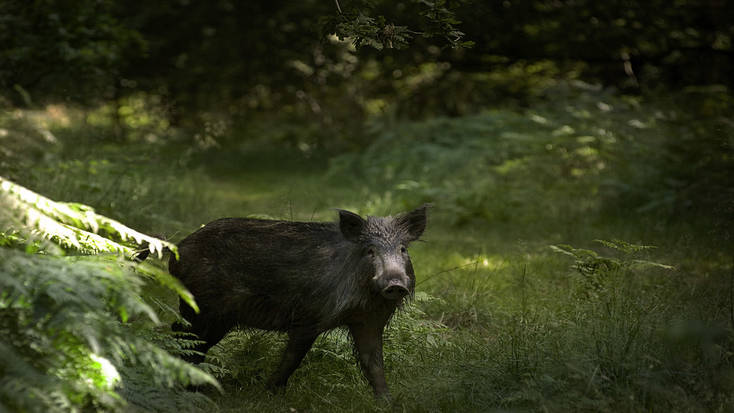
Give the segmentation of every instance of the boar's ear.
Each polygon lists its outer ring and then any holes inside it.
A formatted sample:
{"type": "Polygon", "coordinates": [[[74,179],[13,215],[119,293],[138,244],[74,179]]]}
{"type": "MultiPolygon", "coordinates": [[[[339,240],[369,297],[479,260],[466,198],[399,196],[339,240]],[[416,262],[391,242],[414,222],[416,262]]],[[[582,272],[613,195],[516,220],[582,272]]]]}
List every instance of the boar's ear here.
{"type": "Polygon", "coordinates": [[[398,226],[406,232],[407,236],[407,242],[411,242],[419,239],[425,229],[427,220],[427,209],[432,205],[428,204],[425,204],[414,210],[398,216],[397,220],[398,226]]]}
{"type": "Polygon", "coordinates": [[[338,210],[339,214],[339,229],[346,239],[356,242],[361,234],[366,222],[363,218],[356,214],[345,210],[338,210]]]}

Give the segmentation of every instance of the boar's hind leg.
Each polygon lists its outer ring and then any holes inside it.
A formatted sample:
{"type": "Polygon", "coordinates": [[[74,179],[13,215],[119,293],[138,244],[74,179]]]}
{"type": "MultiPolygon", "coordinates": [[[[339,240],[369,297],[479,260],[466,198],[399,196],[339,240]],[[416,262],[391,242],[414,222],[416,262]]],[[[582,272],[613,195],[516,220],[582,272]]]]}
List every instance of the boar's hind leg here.
{"type": "Polygon", "coordinates": [[[383,326],[364,324],[355,324],[349,326],[350,332],[352,336],[359,362],[365,376],[373,388],[376,397],[390,397],[384,374],[382,346],[383,326]]]}
{"type": "Polygon", "coordinates": [[[172,330],[176,331],[192,333],[196,335],[198,340],[204,341],[196,346],[192,349],[202,354],[195,354],[185,355],[181,358],[191,363],[198,364],[204,361],[205,353],[222,339],[232,327],[231,323],[208,319],[203,313],[196,314],[192,308],[182,300],[180,302],[180,310],[182,317],[190,323],[190,326],[185,326],[181,323],[175,322],[172,326],[172,330]]]}
{"type": "Polygon", "coordinates": [[[296,369],[300,364],[302,360],[313,344],[318,335],[313,333],[301,334],[292,331],[288,333],[289,339],[278,368],[268,381],[267,386],[271,391],[275,391],[285,386],[289,377],[296,369]]]}

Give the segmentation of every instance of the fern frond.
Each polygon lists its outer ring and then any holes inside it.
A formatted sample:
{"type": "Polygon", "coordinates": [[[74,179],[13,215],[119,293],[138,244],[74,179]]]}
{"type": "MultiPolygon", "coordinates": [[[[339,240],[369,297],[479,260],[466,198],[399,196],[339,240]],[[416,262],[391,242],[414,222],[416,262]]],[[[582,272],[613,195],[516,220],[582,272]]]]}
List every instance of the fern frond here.
{"type": "Polygon", "coordinates": [[[0,177],[0,204],[4,213],[13,215],[25,225],[38,233],[45,238],[87,254],[93,254],[104,252],[123,254],[129,258],[134,254],[133,249],[123,243],[132,243],[138,245],[146,245],[150,251],[161,257],[166,248],[178,257],[177,247],[173,244],[141,233],[128,227],[117,221],[94,212],[94,208],[81,204],[75,203],[55,202],[22,186],[0,177]],[[108,237],[98,235],[102,230],[108,237]],[[107,237],[117,238],[120,242],[113,240],[107,237]]]}
{"type": "Polygon", "coordinates": [[[199,313],[199,308],[195,301],[193,296],[178,278],[174,277],[169,273],[156,266],[146,262],[138,263],[133,263],[129,262],[124,265],[130,266],[134,266],[134,270],[140,274],[155,280],[164,287],[165,287],[173,291],[191,307],[195,312],[199,313]]]}
{"type": "Polygon", "coordinates": [[[135,270],[137,265],[116,255],[61,257],[26,253],[14,249],[0,248],[0,355],[0,407],[7,406],[9,411],[66,411],[81,410],[100,411],[121,410],[127,394],[114,387],[99,361],[103,359],[118,372],[133,369],[140,372],[142,383],[123,382],[122,386],[146,385],[151,399],[135,399],[150,412],[156,400],[168,400],[172,405],[162,411],[176,410],[180,400],[189,399],[184,386],[205,384],[220,388],[212,375],[176,357],[176,349],[187,351],[185,341],[174,336],[166,329],[151,328],[158,323],[157,313],[140,297],[145,282],[135,270]]]}

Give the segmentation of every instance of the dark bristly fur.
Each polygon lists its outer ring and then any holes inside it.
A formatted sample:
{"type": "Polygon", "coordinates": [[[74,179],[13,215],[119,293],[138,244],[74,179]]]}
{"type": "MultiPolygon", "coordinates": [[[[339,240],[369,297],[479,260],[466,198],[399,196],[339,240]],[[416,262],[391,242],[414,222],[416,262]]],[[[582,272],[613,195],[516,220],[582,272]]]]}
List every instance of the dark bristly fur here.
{"type": "MultiPolygon", "coordinates": [[[[406,296],[414,293],[415,277],[410,259],[405,248],[407,244],[418,239],[425,229],[427,205],[395,217],[370,217],[366,219],[347,211],[339,211],[338,223],[317,223],[228,218],[213,221],[187,237],[178,245],[180,260],[171,257],[168,268],[193,294],[200,308],[198,315],[183,300],[180,307],[182,315],[192,326],[185,330],[195,333],[205,342],[197,349],[204,353],[223,338],[232,327],[239,326],[287,332],[289,340],[280,365],[267,384],[274,388],[283,387],[319,334],[340,326],[348,326],[362,370],[378,396],[390,396],[384,377],[382,354],[382,337],[384,326],[406,296]]],[[[203,356],[190,361],[200,362],[203,356]]],[[[179,324],[175,329],[184,330],[179,324]]]]}

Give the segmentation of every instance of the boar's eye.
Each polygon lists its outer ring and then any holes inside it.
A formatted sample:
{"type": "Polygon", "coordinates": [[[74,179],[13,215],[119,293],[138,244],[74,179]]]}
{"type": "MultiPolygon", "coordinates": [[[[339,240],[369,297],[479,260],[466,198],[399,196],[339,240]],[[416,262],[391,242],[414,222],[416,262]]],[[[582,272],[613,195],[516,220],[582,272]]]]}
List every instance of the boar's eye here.
{"type": "Polygon", "coordinates": [[[367,249],[366,253],[369,257],[373,257],[375,256],[375,252],[374,248],[371,248],[371,247],[367,249]]]}
{"type": "Polygon", "coordinates": [[[407,253],[407,250],[405,246],[401,246],[400,248],[400,252],[404,254],[407,253]]]}

